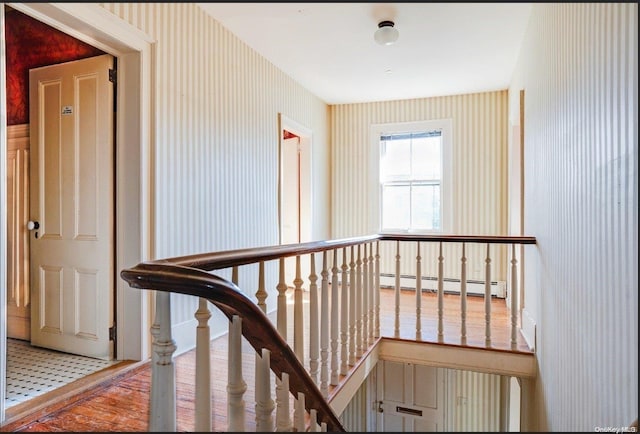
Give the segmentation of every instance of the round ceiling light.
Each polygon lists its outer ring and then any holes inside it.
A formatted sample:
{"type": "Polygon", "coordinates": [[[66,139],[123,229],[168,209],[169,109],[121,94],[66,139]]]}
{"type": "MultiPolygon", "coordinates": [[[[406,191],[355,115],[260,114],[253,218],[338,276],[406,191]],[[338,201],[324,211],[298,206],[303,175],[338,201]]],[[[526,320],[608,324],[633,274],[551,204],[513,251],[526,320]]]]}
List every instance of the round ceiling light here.
{"type": "Polygon", "coordinates": [[[386,20],[387,21],[382,21],[378,24],[378,28],[374,34],[374,38],[376,42],[382,45],[390,45],[396,42],[399,36],[398,30],[394,28],[394,22],[386,20]]]}

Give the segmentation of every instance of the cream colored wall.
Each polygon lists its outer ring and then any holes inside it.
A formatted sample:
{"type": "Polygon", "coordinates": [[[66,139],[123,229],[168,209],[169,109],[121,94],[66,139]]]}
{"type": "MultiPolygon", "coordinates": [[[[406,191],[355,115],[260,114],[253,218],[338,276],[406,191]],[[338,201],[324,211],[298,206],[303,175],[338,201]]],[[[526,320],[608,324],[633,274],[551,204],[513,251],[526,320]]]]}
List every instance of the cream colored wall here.
{"type": "MultiPolygon", "coordinates": [[[[155,38],[152,63],[153,85],[153,151],[152,159],[154,182],[154,257],[159,258],[221,250],[278,244],[278,112],[313,131],[312,166],[312,208],[315,239],[329,238],[329,158],[327,105],[251,49],[193,3],[160,3],[114,3],[101,5],[107,10],[155,38]]],[[[193,336],[195,304],[182,296],[172,296],[172,314],[180,351],[191,344],[179,336],[193,336]]],[[[240,286],[251,296],[257,289],[257,268],[240,272],[240,286]]],[[[273,264],[267,264],[268,289],[274,292],[277,278],[273,264]]],[[[271,307],[276,297],[270,297],[271,307]]]]}
{"type": "MultiPolygon", "coordinates": [[[[637,147],[637,4],[535,4],[512,91],[525,88],[525,234],[537,236],[538,246],[527,262],[527,306],[531,306],[538,328],[539,378],[533,428],[555,430],[592,430],[597,426],[625,426],[637,416],[637,147]]],[[[328,117],[326,105],[244,45],[193,4],[183,3],[104,4],[105,8],[155,37],[154,78],[155,257],[276,243],[277,237],[277,111],[314,130],[318,173],[332,169],[330,183],[315,175],[317,212],[328,236],[339,237],[369,233],[372,225],[367,213],[368,187],[369,124],[453,117],[455,136],[454,232],[462,233],[503,234],[507,231],[506,198],[507,113],[504,92],[332,107],[328,117]],[[331,210],[331,221],[323,219],[323,210],[331,210]],[[334,144],[331,156],[326,147],[329,139],[334,144]]],[[[173,313],[189,318],[195,310],[188,306],[173,313]]]]}
{"type": "Polygon", "coordinates": [[[530,403],[521,415],[530,430],[567,431],[592,431],[606,427],[625,427],[638,417],[638,126],[638,3],[593,3],[575,4],[557,3],[553,4],[535,4],[510,91],[511,113],[516,113],[519,90],[525,90],[524,150],[525,196],[524,232],[537,237],[537,247],[526,254],[526,308],[537,325],[537,357],[540,374],[532,392],[523,390],[523,399],[530,403]]]}
{"type": "Polygon", "coordinates": [[[447,431],[456,432],[500,432],[500,401],[501,397],[500,382],[500,375],[452,369],[446,369],[447,387],[446,402],[445,406],[447,422],[446,423],[447,431]]]}
{"type": "MultiPolygon", "coordinates": [[[[452,169],[453,173],[452,192],[453,197],[451,233],[470,235],[507,235],[507,196],[508,94],[506,90],[492,92],[384,102],[331,106],[332,169],[332,237],[338,238],[375,233],[379,230],[378,218],[371,204],[376,202],[376,188],[377,174],[371,171],[371,159],[380,151],[371,141],[370,132],[372,124],[447,119],[452,119],[453,130],[452,169]]],[[[484,280],[484,261],[486,246],[469,246],[467,248],[467,274],[470,279],[484,280]]],[[[445,248],[445,277],[460,278],[460,246],[445,248]]],[[[437,268],[437,250],[423,246],[423,275],[435,276],[437,268]]],[[[495,278],[505,279],[506,256],[502,248],[493,245],[492,252],[495,278]]],[[[393,272],[394,245],[384,242],[381,246],[382,272],[393,272]]],[[[401,251],[401,257],[416,257],[415,246],[408,246],[401,251]]],[[[415,264],[411,261],[403,266],[402,273],[415,274],[415,264]]]]}
{"type": "Polygon", "coordinates": [[[377,124],[442,119],[453,119],[453,232],[459,234],[504,234],[506,230],[505,200],[506,194],[507,118],[507,91],[492,92],[397,101],[338,105],[331,107],[333,158],[332,228],[334,237],[344,237],[368,234],[379,229],[377,217],[369,212],[368,202],[370,198],[370,156],[372,152],[380,152],[370,143],[370,125],[377,124]]]}

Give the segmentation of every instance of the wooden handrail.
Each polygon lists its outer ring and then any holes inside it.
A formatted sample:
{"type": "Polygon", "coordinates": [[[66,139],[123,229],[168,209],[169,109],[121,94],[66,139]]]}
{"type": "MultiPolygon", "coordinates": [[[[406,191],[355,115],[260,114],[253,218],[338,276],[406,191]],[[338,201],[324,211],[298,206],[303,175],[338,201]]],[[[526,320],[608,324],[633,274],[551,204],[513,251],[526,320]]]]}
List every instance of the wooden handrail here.
{"type": "Polygon", "coordinates": [[[461,235],[403,234],[378,234],[366,236],[313,242],[231,250],[175,257],[146,263],[161,263],[177,265],[208,271],[218,270],[238,266],[273,260],[281,258],[333,250],[379,240],[389,241],[461,242],[484,243],[520,244],[536,244],[536,237],[518,236],[483,236],[461,235]]]}
{"type": "Polygon", "coordinates": [[[380,240],[405,241],[443,242],[472,243],[507,244],[536,244],[536,238],[528,236],[492,236],[484,235],[480,236],[464,235],[407,234],[381,234],[378,236],[380,240]]]}
{"type": "Polygon", "coordinates": [[[272,324],[270,320],[254,302],[243,294],[237,286],[220,277],[195,268],[167,263],[158,262],[156,263],[143,263],[121,272],[121,276],[132,287],[185,294],[207,299],[222,311],[229,320],[235,315],[248,319],[242,322],[242,333],[258,354],[262,354],[262,348],[268,349],[274,357],[271,358],[271,369],[281,380],[283,372],[289,374],[289,389],[296,396],[301,391],[305,396],[305,406],[308,411],[315,408],[319,423],[325,422],[328,431],[344,432],[345,430],[329,405],[297,357],[272,324]]]}
{"type": "Polygon", "coordinates": [[[378,240],[378,235],[367,236],[324,241],[318,241],[302,243],[232,250],[183,256],[150,262],[154,263],[166,263],[210,271],[267,261],[288,257],[332,250],[378,240]]]}

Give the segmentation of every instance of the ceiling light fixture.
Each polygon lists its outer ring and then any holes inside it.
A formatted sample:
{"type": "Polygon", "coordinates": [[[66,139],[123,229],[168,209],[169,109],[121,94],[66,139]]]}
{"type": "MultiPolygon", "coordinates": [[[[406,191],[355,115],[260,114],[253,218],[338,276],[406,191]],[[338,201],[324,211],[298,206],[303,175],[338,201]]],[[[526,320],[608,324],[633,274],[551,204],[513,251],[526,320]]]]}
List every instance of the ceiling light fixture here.
{"type": "Polygon", "coordinates": [[[398,30],[394,28],[394,22],[392,21],[387,20],[379,22],[378,27],[374,34],[374,38],[376,42],[382,45],[390,45],[396,42],[399,36],[398,30]]]}

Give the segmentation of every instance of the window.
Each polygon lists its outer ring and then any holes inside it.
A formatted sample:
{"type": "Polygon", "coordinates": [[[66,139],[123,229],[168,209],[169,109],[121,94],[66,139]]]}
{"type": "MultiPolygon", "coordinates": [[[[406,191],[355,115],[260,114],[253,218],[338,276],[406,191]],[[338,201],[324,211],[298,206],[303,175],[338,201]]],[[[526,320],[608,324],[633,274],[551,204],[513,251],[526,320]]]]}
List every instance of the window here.
{"type": "Polygon", "coordinates": [[[446,220],[448,216],[445,205],[451,202],[448,197],[446,178],[450,177],[445,169],[448,154],[446,137],[450,134],[445,121],[430,121],[409,124],[381,125],[374,129],[374,137],[379,150],[378,172],[380,232],[442,232],[449,229],[446,220]]]}

